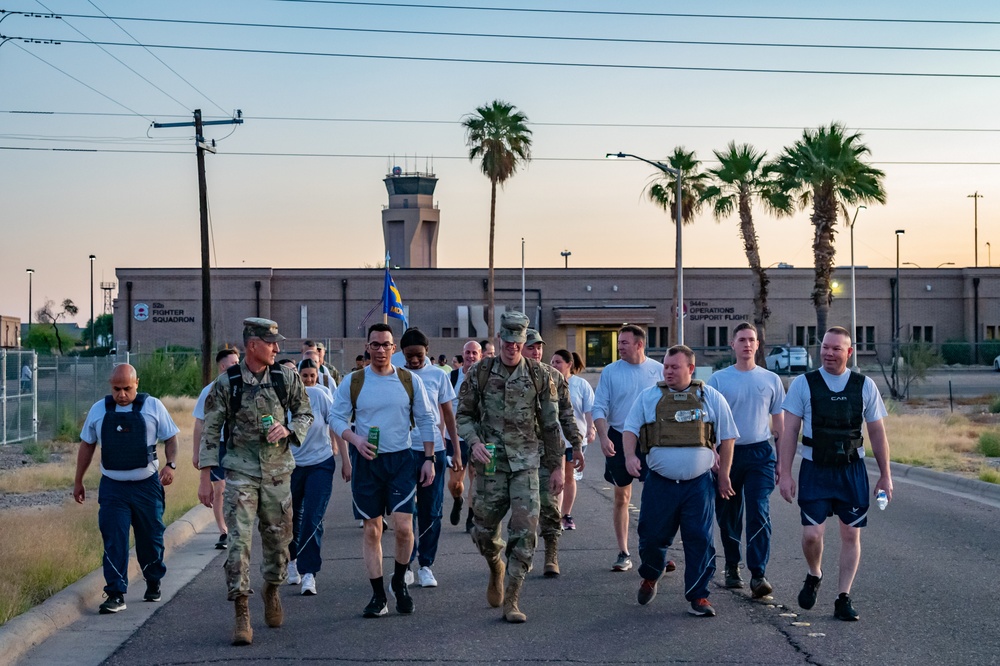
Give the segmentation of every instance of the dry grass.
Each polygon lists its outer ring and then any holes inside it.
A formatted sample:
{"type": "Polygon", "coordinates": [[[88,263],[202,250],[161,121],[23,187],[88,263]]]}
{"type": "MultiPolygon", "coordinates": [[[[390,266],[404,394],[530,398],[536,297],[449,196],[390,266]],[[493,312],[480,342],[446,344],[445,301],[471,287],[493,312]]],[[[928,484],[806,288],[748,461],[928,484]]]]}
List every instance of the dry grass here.
{"type": "MultiPolygon", "coordinates": [[[[97,522],[97,487],[99,476],[96,460],[86,476],[87,500],[82,506],[70,501],[62,505],[0,511],[0,566],[0,625],[42,601],[101,565],[103,549],[97,522]]],[[[170,524],[197,503],[198,472],[190,465],[191,434],[193,399],[184,398],[164,401],[181,431],[178,437],[178,468],[173,485],[166,488],[165,523],[170,524]]],[[[75,466],[75,455],[71,460],[35,466],[0,476],[0,492],[29,492],[57,488],[71,488],[75,466]]]]}
{"type": "Polygon", "coordinates": [[[891,459],[897,462],[947,471],[966,472],[977,472],[981,462],[974,453],[977,449],[979,434],[986,429],[985,425],[974,422],[964,415],[952,414],[946,416],[919,413],[915,414],[890,414],[886,419],[886,428],[889,438],[891,459]]]}

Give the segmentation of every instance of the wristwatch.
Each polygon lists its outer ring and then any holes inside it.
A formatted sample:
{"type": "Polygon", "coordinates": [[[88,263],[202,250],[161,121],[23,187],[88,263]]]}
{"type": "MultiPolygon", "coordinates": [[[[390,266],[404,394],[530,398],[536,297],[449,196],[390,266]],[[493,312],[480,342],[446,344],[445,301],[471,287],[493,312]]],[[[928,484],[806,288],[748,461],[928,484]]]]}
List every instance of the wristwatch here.
{"type": "Polygon", "coordinates": [[[168,461],[165,463],[167,467],[171,468],[172,470],[176,470],[177,468],[176,463],[171,461],[168,461]]]}
{"type": "Polygon", "coordinates": [[[424,460],[426,462],[435,462],[436,459],[434,453],[429,456],[425,455],[424,460]]]}

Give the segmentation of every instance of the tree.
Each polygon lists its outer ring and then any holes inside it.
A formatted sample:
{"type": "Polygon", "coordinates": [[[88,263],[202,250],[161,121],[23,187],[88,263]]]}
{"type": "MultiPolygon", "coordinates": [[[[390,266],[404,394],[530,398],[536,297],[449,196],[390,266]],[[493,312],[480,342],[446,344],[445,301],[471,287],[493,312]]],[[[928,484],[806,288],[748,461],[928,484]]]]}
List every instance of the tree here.
{"type": "Polygon", "coordinates": [[[113,315],[109,314],[97,315],[96,322],[88,321],[83,333],[83,340],[96,340],[96,347],[111,347],[113,343],[113,315]],[[91,332],[92,326],[94,329],[93,336],[91,332]]]}
{"type": "Polygon", "coordinates": [[[847,218],[847,207],[862,203],[870,205],[887,201],[883,184],[885,173],[863,161],[870,153],[859,132],[849,133],[843,124],[834,122],[827,126],[804,130],[802,137],[791,146],[785,148],[775,161],[765,167],[765,174],[773,177],[775,190],[771,202],[778,213],[789,215],[797,208],[812,207],[810,219],[815,229],[813,244],[814,264],[814,283],[811,296],[816,312],[817,334],[822,335],[827,329],[829,310],[832,303],[831,279],[835,258],[834,237],[838,210],[847,218]]]}
{"type": "Polygon", "coordinates": [[[75,316],[78,312],[78,308],[71,299],[65,299],[61,304],[62,309],[58,312],[55,311],[55,303],[51,300],[47,300],[42,308],[38,309],[35,314],[36,320],[41,323],[47,323],[51,325],[56,337],[57,344],[60,355],[64,354],[62,339],[58,328],[58,324],[61,319],[75,316]]]}
{"type": "Polygon", "coordinates": [[[22,348],[27,349],[31,349],[41,354],[51,354],[53,349],[57,346],[57,339],[51,328],[40,326],[32,326],[27,334],[22,338],[21,343],[22,348]]]}
{"type": "MultiPolygon", "coordinates": [[[[666,160],[667,166],[681,171],[681,220],[684,225],[692,223],[695,215],[702,207],[704,193],[708,185],[708,175],[700,170],[701,163],[697,159],[694,151],[687,151],[679,145],[666,160]]],[[[653,177],[653,181],[646,190],[649,199],[669,213],[671,219],[676,225],[676,199],[677,183],[676,176],[659,170],[653,177]]],[[[675,312],[684,305],[678,303],[678,286],[676,280],[674,284],[673,300],[675,312]]],[[[671,340],[677,341],[677,331],[671,326],[671,340]]]]}
{"type": "Polygon", "coordinates": [[[495,299],[494,284],[494,254],[497,186],[501,186],[516,173],[519,166],[530,161],[531,136],[532,132],[527,126],[527,116],[505,101],[495,100],[490,104],[478,107],[475,112],[464,117],[461,124],[465,129],[470,161],[481,160],[481,171],[491,182],[488,281],[488,307],[486,317],[489,335],[493,336],[495,299]]]}
{"type": "Polygon", "coordinates": [[[714,182],[706,188],[702,195],[702,201],[712,206],[713,213],[717,221],[730,215],[737,209],[740,218],[739,229],[747,259],[754,276],[753,318],[760,344],[757,353],[757,362],[764,366],[766,327],[770,314],[767,300],[769,279],[760,261],[759,242],[754,225],[752,210],[755,199],[770,207],[770,193],[768,180],[764,179],[762,165],[767,153],[758,151],[749,144],[737,145],[734,141],[729,143],[724,152],[713,151],[720,164],[718,168],[707,170],[714,182]]]}

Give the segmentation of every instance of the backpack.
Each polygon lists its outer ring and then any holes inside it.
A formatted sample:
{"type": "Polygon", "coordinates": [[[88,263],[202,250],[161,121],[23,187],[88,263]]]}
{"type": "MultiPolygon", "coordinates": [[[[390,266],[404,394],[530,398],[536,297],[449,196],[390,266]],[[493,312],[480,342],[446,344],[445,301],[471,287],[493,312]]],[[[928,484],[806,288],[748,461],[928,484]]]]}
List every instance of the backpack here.
{"type": "MultiPolygon", "coordinates": [[[[410,429],[415,428],[415,424],[413,412],[414,400],[414,392],[412,374],[407,370],[401,367],[396,367],[396,373],[408,396],[410,407],[410,429]]],[[[352,408],[351,421],[355,421],[357,405],[357,401],[365,380],[365,370],[359,370],[351,373],[350,394],[352,408]]]]}
{"type": "Polygon", "coordinates": [[[460,368],[454,368],[450,374],[450,381],[453,388],[457,385],[458,380],[459,376],[460,368]]]}
{"type": "MultiPolygon", "coordinates": [[[[231,434],[230,422],[242,405],[242,397],[244,389],[244,383],[240,364],[234,364],[226,370],[230,385],[230,393],[229,416],[224,424],[223,429],[224,441],[228,442],[231,434]]],[[[270,385],[275,391],[283,408],[288,412],[287,399],[287,389],[281,366],[271,365],[269,371],[270,385]]]]}

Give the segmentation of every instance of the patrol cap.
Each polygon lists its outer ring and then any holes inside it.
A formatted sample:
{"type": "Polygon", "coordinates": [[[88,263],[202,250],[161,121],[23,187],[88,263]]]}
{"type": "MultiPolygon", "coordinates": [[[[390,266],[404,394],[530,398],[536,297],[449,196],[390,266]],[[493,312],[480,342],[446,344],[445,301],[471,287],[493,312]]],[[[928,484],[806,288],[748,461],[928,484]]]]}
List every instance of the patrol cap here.
{"type": "Polygon", "coordinates": [[[524,343],[526,339],[526,330],[529,324],[529,320],[527,316],[522,313],[515,311],[505,311],[500,318],[500,331],[499,333],[501,340],[508,342],[524,343]]]}
{"type": "Polygon", "coordinates": [[[542,338],[540,334],[537,330],[529,327],[526,331],[526,335],[525,346],[531,346],[537,344],[544,344],[544,340],[542,338]]]}
{"type": "Polygon", "coordinates": [[[270,343],[277,342],[287,339],[278,333],[278,324],[274,321],[262,318],[252,317],[243,320],[243,335],[244,339],[255,337],[270,343]]]}

